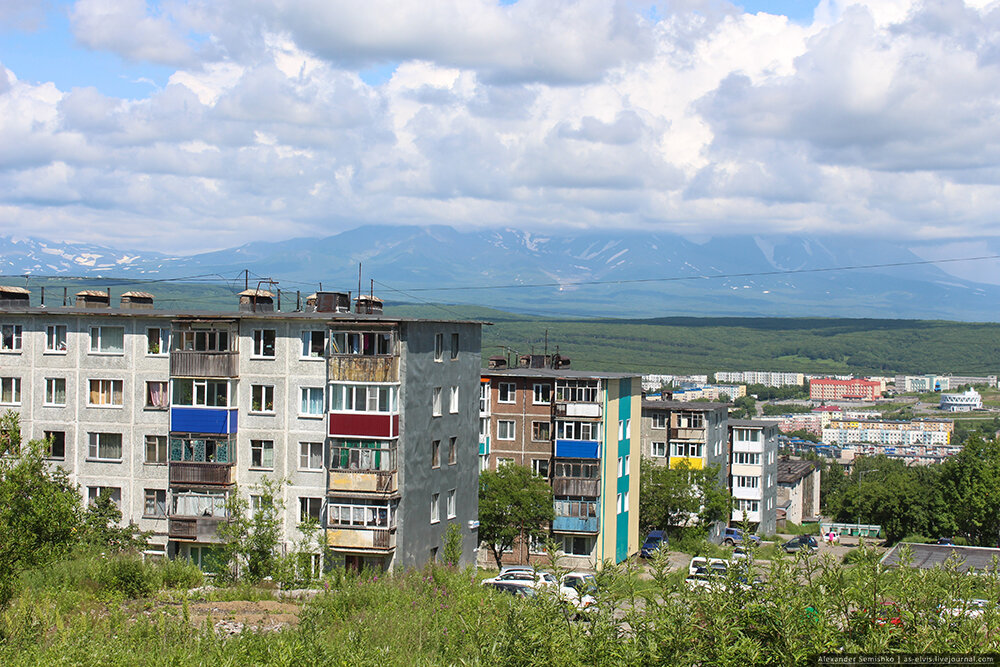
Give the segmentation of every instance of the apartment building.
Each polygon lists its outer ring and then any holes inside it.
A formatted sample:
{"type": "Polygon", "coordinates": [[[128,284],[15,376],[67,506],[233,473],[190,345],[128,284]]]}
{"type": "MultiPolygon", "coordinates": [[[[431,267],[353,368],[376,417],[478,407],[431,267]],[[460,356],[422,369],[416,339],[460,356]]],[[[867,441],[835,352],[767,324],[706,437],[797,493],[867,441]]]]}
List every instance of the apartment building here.
{"type": "Polygon", "coordinates": [[[916,376],[897,376],[895,380],[896,392],[915,393],[913,392],[922,393],[948,391],[951,387],[951,378],[947,376],[939,376],[931,374],[916,376]]]}
{"type": "Polygon", "coordinates": [[[773,535],[776,531],[777,495],[777,466],[778,430],[775,423],[766,421],[733,419],[728,421],[729,443],[729,487],[733,496],[732,523],[739,524],[745,519],[762,535],[773,535]]]}
{"type": "Polygon", "coordinates": [[[227,497],[238,487],[246,492],[265,479],[282,480],[282,543],[286,548],[301,538],[300,524],[317,520],[337,560],[347,566],[389,569],[419,565],[436,556],[448,524],[460,526],[464,558],[471,563],[477,545],[477,433],[481,326],[475,322],[444,322],[384,317],[379,300],[362,296],[352,314],[348,294],[322,292],[309,298],[305,311],[276,312],[271,292],[250,289],[240,295],[239,311],[227,313],[153,310],[153,295],[127,292],[114,309],[106,292],[82,292],[72,307],[33,306],[0,287],[0,408],[18,411],[25,438],[51,437],[50,460],[67,470],[88,500],[109,493],[122,510],[123,518],[153,532],[153,547],[172,556],[186,557],[210,570],[227,497]]]}
{"type": "Polygon", "coordinates": [[[672,390],[670,394],[670,400],[685,402],[704,400],[716,402],[731,402],[738,398],[746,396],[746,385],[687,385],[681,388],[672,390]]]}
{"type": "MultiPolygon", "coordinates": [[[[728,485],[728,404],[722,403],[700,402],[691,403],[675,401],[642,400],[641,434],[642,455],[657,464],[675,468],[683,466],[696,470],[702,470],[714,465],[718,470],[717,482],[721,489],[728,485]]],[[[718,540],[725,526],[720,524],[710,527],[709,537],[718,540]]]]}
{"type": "Polygon", "coordinates": [[[745,384],[757,384],[769,387],[802,386],[805,380],[803,373],[756,371],[717,371],[715,375],[715,382],[720,383],[745,384]]]}
{"type": "Polygon", "coordinates": [[[703,385],[708,383],[708,375],[690,375],[652,374],[642,375],[642,390],[648,392],[657,391],[664,385],[680,386],[686,384],[703,385]]]}
{"type": "Polygon", "coordinates": [[[873,401],[879,398],[884,390],[884,383],[857,378],[846,380],[827,378],[817,378],[809,381],[810,400],[831,401],[841,401],[845,400],[858,401],[873,401]]]}
{"type": "MultiPolygon", "coordinates": [[[[489,369],[483,373],[481,418],[488,421],[487,435],[481,435],[482,466],[493,471],[507,462],[530,467],[536,474],[552,483],[556,516],[551,528],[553,538],[561,544],[565,565],[572,567],[597,567],[605,561],[621,562],[638,551],[639,433],[641,387],[639,375],[583,372],[559,368],[559,359],[547,358],[539,363],[524,362],[527,367],[489,369]]],[[[545,552],[542,544],[518,544],[503,560],[512,563],[525,563],[545,552]]]]}
{"type": "Polygon", "coordinates": [[[866,443],[882,445],[949,445],[954,426],[953,420],[944,419],[919,419],[910,421],[841,419],[831,421],[823,431],[823,442],[827,444],[847,445],[857,443],[866,443]]]}

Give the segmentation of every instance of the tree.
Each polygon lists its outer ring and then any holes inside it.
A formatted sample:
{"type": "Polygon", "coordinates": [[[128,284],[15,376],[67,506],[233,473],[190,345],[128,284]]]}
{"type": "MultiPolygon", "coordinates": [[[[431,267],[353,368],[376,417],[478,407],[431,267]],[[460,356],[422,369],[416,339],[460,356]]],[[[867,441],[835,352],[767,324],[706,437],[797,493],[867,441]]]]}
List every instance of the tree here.
{"type": "Polygon", "coordinates": [[[957,532],[968,539],[971,544],[983,546],[995,546],[1000,538],[1000,440],[992,439],[986,440],[976,433],[969,438],[960,452],[944,463],[941,478],[942,493],[946,504],[952,511],[957,532]]]}
{"type": "Polygon", "coordinates": [[[734,409],[731,416],[735,418],[751,419],[756,416],[756,400],[751,396],[747,395],[736,399],[734,403],[734,409]]]}
{"type": "Polygon", "coordinates": [[[517,539],[524,543],[532,539],[542,539],[549,533],[546,525],[554,520],[553,498],[552,491],[546,480],[536,475],[527,467],[511,464],[503,464],[495,471],[485,471],[480,474],[479,491],[479,538],[489,546],[499,569],[503,552],[511,549],[517,539]]]}
{"type": "Polygon", "coordinates": [[[147,547],[151,531],[142,532],[134,522],[124,526],[118,525],[122,518],[122,513],[109,494],[102,493],[84,511],[82,517],[82,541],[99,549],[114,551],[122,551],[141,550],[147,547]]]}
{"type": "Polygon", "coordinates": [[[693,525],[706,526],[718,521],[727,519],[731,509],[731,495],[719,481],[719,467],[711,466],[703,470],[690,469],[686,462],[675,468],[658,465],[647,459],[643,459],[640,464],[640,493],[639,500],[640,522],[645,529],[684,529],[693,525]]]}
{"type": "Polygon", "coordinates": [[[283,482],[266,479],[251,488],[255,491],[255,502],[253,508],[247,497],[241,494],[239,488],[235,488],[226,501],[228,521],[219,524],[218,533],[222,543],[221,553],[222,559],[228,566],[229,575],[255,583],[273,574],[278,563],[278,548],[281,532],[281,517],[284,506],[280,493],[283,482]]]}
{"type": "Polygon", "coordinates": [[[17,454],[0,457],[0,604],[5,604],[13,594],[17,575],[24,570],[51,562],[65,555],[75,542],[80,524],[81,505],[79,491],[61,468],[50,469],[45,459],[46,443],[42,441],[30,441],[26,447],[21,448],[19,423],[16,413],[8,412],[2,418],[2,429],[8,439],[6,450],[17,454]]]}

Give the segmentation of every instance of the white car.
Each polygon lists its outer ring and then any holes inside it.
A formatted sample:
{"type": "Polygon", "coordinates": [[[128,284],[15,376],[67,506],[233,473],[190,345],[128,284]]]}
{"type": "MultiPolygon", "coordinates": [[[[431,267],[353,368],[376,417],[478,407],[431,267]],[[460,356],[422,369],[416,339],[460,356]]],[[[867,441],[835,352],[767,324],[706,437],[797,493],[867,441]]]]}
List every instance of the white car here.
{"type": "Polygon", "coordinates": [[[495,577],[483,580],[480,584],[485,586],[493,583],[512,582],[517,582],[537,588],[558,586],[558,581],[554,575],[548,572],[531,570],[513,569],[502,573],[495,577]]]}
{"type": "Polygon", "coordinates": [[[581,572],[571,572],[562,576],[559,586],[560,597],[573,605],[580,610],[588,609],[596,604],[594,595],[597,590],[595,578],[593,574],[581,572]]]}
{"type": "Polygon", "coordinates": [[[719,558],[709,558],[697,556],[692,558],[689,564],[689,577],[694,576],[698,574],[725,575],[728,569],[728,562],[719,558]]]}

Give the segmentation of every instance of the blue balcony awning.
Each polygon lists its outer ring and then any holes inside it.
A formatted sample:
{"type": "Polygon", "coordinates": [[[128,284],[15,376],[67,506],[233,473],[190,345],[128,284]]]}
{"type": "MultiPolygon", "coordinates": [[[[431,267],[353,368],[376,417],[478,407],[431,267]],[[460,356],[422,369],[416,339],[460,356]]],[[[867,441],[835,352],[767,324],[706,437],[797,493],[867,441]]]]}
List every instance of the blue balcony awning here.
{"type": "Polygon", "coordinates": [[[595,440],[561,440],[557,439],[555,442],[555,457],[560,458],[575,458],[596,459],[600,459],[600,442],[595,440]]]}

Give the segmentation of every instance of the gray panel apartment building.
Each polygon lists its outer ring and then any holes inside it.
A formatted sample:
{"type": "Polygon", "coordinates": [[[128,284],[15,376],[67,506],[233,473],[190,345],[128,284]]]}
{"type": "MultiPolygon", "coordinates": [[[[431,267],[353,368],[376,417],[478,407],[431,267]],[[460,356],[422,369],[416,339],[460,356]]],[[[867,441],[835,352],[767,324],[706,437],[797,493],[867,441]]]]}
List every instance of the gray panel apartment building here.
{"type": "Polygon", "coordinates": [[[352,314],[348,294],[320,293],[303,311],[275,312],[272,295],[260,289],[243,292],[238,313],[153,310],[151,294],[126,293],[119,308],[111,308],[107,293],[80,293],[74,306],[31,306],[26,290],[0,287],[0,409],[19,413],[24,439],[51,437],[51,461],[67,470],[86,500],[108,492],[119,505],[125,519],[153,532],[153,548],[207,565],[225,514],[224,500],[238,485],[245,491],[263,479],[284,480],[283,544],[287,547],[302,537],[297,527],[306,519],[318,519],[336,560],[348,565],[390,569],[417,566],[436,556],[449,524],[461,528],[463,559],[472,564],[477,546],[478,414],[481,326],[478,322],[445,322],[384,317],[378,299],[360,298],[352,314]]]}

